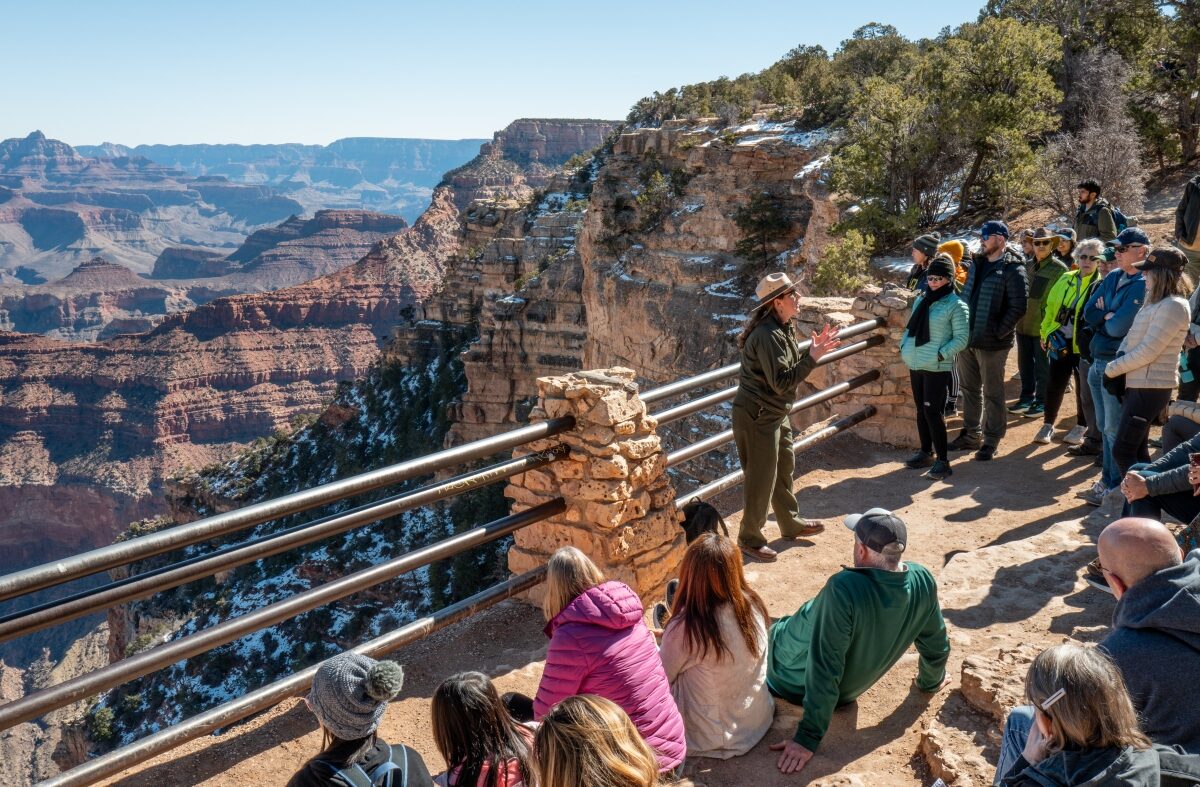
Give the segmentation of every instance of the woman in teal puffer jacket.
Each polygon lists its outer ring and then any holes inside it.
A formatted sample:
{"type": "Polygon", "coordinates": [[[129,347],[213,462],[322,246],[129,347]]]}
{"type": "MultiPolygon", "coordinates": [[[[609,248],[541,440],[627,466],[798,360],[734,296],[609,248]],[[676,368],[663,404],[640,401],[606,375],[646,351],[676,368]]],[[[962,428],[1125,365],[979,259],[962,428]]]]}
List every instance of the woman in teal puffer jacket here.
{"type": "Polygon", "coordinates": [[[920,448],[906,463],[907,467],[915,469],[929,467],[924,476],[939,481],[952,474],[948,459],[947,436],[944,411],[950,387],[955,356],[968,345],[969,333],[968,307],[955,293],[952,284],[955,270],[953,260],[946,254],[940,253],[930,262],[926,275],[928,291],[915,300],[901,345],[902,359],[910,370],[910,379],[916,408],[920,448]]]}

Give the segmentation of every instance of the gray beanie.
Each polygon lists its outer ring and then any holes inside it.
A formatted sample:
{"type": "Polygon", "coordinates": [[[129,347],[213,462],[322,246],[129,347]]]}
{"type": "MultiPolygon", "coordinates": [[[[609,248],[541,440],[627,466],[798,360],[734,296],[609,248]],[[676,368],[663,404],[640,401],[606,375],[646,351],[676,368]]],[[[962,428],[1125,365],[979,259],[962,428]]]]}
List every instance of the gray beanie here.
{"type": "Polygon", "coordinates": [[[938,233],[931,233],[917,237],[912,244],[913,248],[923,253],[926,257],[931,258],[937,253],[938,246],[940,242],[940,237],[938,233]]]}
{"type": "Polygon", "coordinates": [[[386,709],[387,702],[398,694],[403,684],[403,670],[393,661],[378,661],[353,652],[345,652],[322,663],[314,677],[308,698],[315,715],[324,727],[341,740],[354,740],[368,736],[376,730],[386,709]]]}

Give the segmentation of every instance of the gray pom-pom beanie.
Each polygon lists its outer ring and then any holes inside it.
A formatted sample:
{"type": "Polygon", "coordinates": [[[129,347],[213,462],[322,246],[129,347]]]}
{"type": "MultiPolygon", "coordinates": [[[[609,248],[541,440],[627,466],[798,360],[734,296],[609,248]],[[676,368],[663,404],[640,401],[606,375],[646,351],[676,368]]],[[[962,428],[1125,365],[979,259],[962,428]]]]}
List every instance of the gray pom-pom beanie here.
{"type": "Polygon", "coordinates": [[[321,663],[314,678],[308,698],[315,714],[324,727],[339,739],[352,740],[366,737],[376,730],[386,709],[387,702],[399,693],[403,685],[403,670],[397,663],[390,661],[378,661],[353,652],[346,652],[321,663]]]}

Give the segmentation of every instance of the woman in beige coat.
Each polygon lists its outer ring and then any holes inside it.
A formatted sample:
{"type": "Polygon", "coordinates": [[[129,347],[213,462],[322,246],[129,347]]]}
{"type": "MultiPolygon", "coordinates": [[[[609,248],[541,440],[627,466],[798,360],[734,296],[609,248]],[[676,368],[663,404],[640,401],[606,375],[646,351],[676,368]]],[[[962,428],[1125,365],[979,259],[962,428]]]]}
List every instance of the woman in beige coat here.
{"type": "Polygon", "coordinates": [[[1137,314],[1119,349],[1117,358],[1104,368],[1107,389],[1123,376],[1125,385],[1117,434],[1113,447],[1113,457],[1122,479],[1133,464],[1150,461],[1147,440],[1151,423],[1166,408],[1179,381],[1178,368],[1179,355],[1188,331],[1190,312],[1187,298],[1192,286],[1183,271],[1187,259],[1175,248],[1154,249],[1146,259],[1135,265],[1146,275],[1146,301],[1137,314]]]}
{"type": "Polygon", "coordinates": [[[688,755],[725,759],[746,753],[766,734],[773,720],[774,702],[766,686],[767,629],[770,619],[764,602],[745,582],[738,546],[730,539],[715,533],[704,533],[689,546],[681,566],[679,587],[662,640],[661,655],[674,698],[684,721],[688,755]]]}

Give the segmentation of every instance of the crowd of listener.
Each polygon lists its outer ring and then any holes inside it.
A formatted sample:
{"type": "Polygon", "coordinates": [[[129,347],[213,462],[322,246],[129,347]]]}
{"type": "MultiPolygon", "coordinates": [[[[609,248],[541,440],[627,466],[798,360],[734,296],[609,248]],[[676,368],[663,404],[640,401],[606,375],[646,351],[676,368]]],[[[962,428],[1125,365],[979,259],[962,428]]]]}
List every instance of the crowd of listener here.
{"type": "MultiPolygon", "coordinates": [[[[950,646],[932,573],[903,556],[909,540],[902,518],[880,507],[844,518],[854,536],[852,562],[828,578],[818,595],[775,621],[743,573],[743,559],[774,561],[762,529],[770,508],[785,540],[808,537],[824,528],[798,515],[789,415],[799,384],[839,340],[827,325],[803,348],[794,327],[800,296],[787,274],[775,273],[758,283],[756,306],[738,340],[743,362],[733,413],[735,445],[745,473],[743,518],[736,539],[708,531],[694,538],[649,627],[644,602],[628,584],[606,578],[581,550],[565,546],[548,561],[543,609],[549,646],[536,695],[500,694],[487,676],[472,671],[447,678],[433,694],[430,729],[447,771],[433,777],[414,748],[386,743],[376,734],[386,707],[403,686],[400,666],[349,651],[319,665],[306,701],[324,733],[323,749],[290,780],[289,787],[392,785],[402,787],[653,787],[679,779],[687,756],[724,759],[746,755],[772,730],[777,698],[804,708],[793,736],[769,744],[783,775],[801,771],[823,742],[835,708],[854,701],[884,676],[913,645],[919,657],[913,688],[931,695],[946,686],[950,646]]],[[[1190,685],[1200,673],[1200,552],[1194,543],[1200,498],[1200,406],[1196,406],[1200,307],[1185,267],[1200,268],[1200,178],[1194,208],[1181,201],[1175,246],[1158,246],[1100,198],[1100,184],[1084,181],[1074,227],[1024,232],[1019,251],[1001,220],[983,224],[980,251],[971,257],[963,243],[922,235],[914,244],[910,285],[919,290],[900,348],[917,408],[919,451],[905,463],[937,481],[950,477],[950,452],[973,449],[976,461],[994,460],[1010,413],[1043,419],[1034,441],[1051,443],[1063,397],[1073,382],[1078,420],[1064,438],[1074,456],[1096,456],[1101,476],[1084,495],[1090,503],[1121,494],[1127,514],[1104,529],[1087,580],[1117,597],[1111,630],[1097,646],[1065,643],[1040,653],[1027,672],[1024,705],[1013,710],[1005,723],[995,779],[997,785],[1200,785],[1200,706],[1190,685]],[[1163,414],[1179,386],[1160,459],[1149,461],[1149,427],[1163,414]],[[1004,406],[1004,362],[1015,344],[1021,387],[1017,403],[1004,406]],[[961,398],[963,429],[949,441],[945,422],[961,398]],[[1163,511],[1189,525],[1176,534],[1159,520],[1163,511]]]]}

